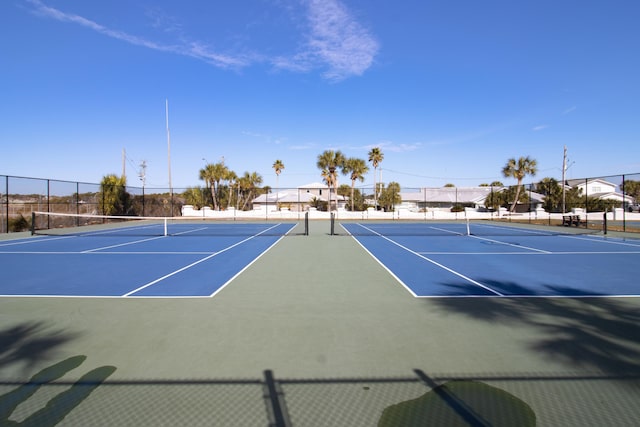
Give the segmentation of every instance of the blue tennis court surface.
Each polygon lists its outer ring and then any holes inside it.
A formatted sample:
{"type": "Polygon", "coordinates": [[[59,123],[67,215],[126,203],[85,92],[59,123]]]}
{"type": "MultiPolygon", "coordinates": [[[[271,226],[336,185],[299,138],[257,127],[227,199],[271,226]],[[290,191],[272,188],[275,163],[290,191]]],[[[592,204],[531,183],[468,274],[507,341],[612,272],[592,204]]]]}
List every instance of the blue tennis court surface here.
{"type": "Polygon", "coordinates": [[[627,240],[586,235],[570,235],[538,233],[534,230],[519,230],[507,227],[501,231],[497,227],[485,236],[464,234],[465,224],[411,224],[413,235],[408,235],[404,224],[370,224],[343,223],[342,226],[415,297],[481,296],[639,296],[637,265],[640,260],[640,240],[627,240]],[[419,227],[425,227],[423,234],[419,227]]]}
{"type": "Polygon", "coordinates": [[[47,236],[0,242],[0,264],[2,271],[0,296],[80,296],[103,297],[210,297],[221,289],[233,278],[294,228],[295,224],[284,224],[252,224],[250,231],[245,224],[239,235],[237,226],[230,226],[226,232],[219,229],[217,236],[189,235],[187,229],[180,237],[168,236],[146,236],[131,229],[125,232],[101,232],[64,236],[47,236]]]}

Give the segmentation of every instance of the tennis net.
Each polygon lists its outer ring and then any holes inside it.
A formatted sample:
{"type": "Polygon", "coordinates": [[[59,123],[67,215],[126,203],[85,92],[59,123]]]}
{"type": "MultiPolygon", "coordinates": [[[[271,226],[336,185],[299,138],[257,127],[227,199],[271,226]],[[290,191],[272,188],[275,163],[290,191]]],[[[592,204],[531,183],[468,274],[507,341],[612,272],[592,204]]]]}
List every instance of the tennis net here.
{"type": "Polygon", "coordinates": [[[342,220],[331,217],[330,235],[377,236],[509,236],[544,236],[590,234],[601,234],[604,230],[602,224],[586,224],[582,226],[564,226],[560,224],[538,224],[526,222],[512,222],[496,220],[470,219],[448,220],[402,221],[398,220],[392,221],[367,221],[363,222],[342,220]]]}
{"type": "Polygon", "coordinates": [[[43,212],[33,212],[31,219],[31,235],[38,235],[113,236],[271,236],[308,235],[308,217],[306,216],[301,220],[290,220],[214,219],[206,217],[151,217],[75,214],[43,212]]]}

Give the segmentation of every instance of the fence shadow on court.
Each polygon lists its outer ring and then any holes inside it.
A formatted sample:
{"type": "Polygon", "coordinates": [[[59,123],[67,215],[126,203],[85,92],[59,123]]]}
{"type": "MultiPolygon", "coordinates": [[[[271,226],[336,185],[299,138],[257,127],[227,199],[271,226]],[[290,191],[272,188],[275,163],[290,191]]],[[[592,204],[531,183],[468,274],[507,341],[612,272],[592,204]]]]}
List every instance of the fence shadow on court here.
{"type": "MultiPolygon", "coordinates": [[[[446,311],[461,313],[473,319],[490,323],[500,323],[526,326],[538,331],[542,337],[529,343],[531,350],[541,353],[543,357],[563,363],[572,368],[593,369],[611,374],[636,376],[640,375],[640,315],[638,305],[623,299],[599,297],[577,298],[539,298],[534,296],[523,298],[450,298],[432,299],[433,304],[446,311]]],[[[480,279],[481,282],[489,284],[493,289],[517,291],[520,286],[507,281],[499,282],[480,279]]],[[[553,288],[561,295],[571,295],[572,289],[561,289],[550,284],[547,288],[553,288]]],[[[457,283],[452,283],[451,287],[457,287],[457,283]]],[[[475,338],[482,341],[482,335],[475,338]]]]}
{"type": "MultiPolygon", "coordinates": [[[[159,380],[109,379],[116,367],[100,367],[92,379],[84,377],[77,381],[58,381],[40,386],[47,394],[59,397],[68,389],[75,390],[74,406],[66,406],[67,412],[56,412],[27,414],[25,408],[6,425],[55,425],[63,419],[71,425],[133,425],[140,426],[173,425],[264,426],[278,427],[299,426],[373,426],[388,427],[400,425],[470,425],[474,426],[547,425],[628,425],[637,418],[638,411],[634,402],[638,393],[626,393],[631,387],[607,389],[612,384],[629,382],[637,387],[640,377],[633,378],[599,374],[587,376],[522,373],[428,374],[418,368],[400,377],[312,378],[291,379],[279,378],[270,370],[264,370],[262,378],[244,379],[159,380]],[[28,424],[36,415],[40,415],[37,424],[28,424]],[[558,396],[564,396],[562,404],[558,406],[558,396]]],[[[0,387],[24,387],[24,385],[0,381],[0,387]]],[[[69,364],[71,359],[60,363],[69,364]]]]}
{"type": "Polygon", "coordinates": [[[43,322],[23,323],[0,331],[0,366],[21,362],[30,366],[51,364],[35,373],[27,382],[0,380],[0,425],[24,425],[53,426],[63,421],[71,425],[146,425],[299,426],[394,426],[398,420],[427,419],[438,425],[450,425],[453,418],[465,425],[512,425],[514,419],[546,425],[631,425],[638,415],[637,402],[640,376],[638,348],[633,346],[638,337],[640,316],[630,305],[611,299],[483,298],[445,298],[432,300],[444,310],[460,312],[478,321],[524,323],[541,330],[546,338],[530,343],[532,349],[581,367],[594,374],[488,372],[438,373],[417,369],[398,377],[314,378],[280,378],[270,369],[246,379],[123,379],[115,376],[116,366],[102,366],[87,372],[81,368],[86,357],[76,356],[59,361],[55,352],[77,336],[58,330],[52,330],[43,322]]]}

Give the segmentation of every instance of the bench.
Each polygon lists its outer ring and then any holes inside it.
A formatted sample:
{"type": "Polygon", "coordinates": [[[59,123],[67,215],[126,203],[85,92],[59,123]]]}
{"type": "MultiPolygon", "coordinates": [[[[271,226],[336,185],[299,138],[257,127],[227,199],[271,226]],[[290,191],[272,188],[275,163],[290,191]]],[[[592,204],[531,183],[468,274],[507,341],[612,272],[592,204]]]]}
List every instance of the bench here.
{"type": "Polygon", "coordinates": [[[571,225],[580,226],[582,223],[579,215],[563,215],[562,225],[565,226],[573,226],[571,225]]]}

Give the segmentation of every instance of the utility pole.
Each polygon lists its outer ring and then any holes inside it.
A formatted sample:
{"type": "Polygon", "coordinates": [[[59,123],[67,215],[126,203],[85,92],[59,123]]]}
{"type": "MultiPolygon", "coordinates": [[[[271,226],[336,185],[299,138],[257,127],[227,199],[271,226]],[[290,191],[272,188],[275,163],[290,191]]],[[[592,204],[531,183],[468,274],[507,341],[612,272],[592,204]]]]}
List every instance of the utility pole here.
{"type": "Polygon", "coordinates": [[[146,169],[147,165],[146,164],[146,160],[142,160],[140,167],[139,177],[142,183],[142,185],[143,191],[144,191],[146,180],[146,169]]]}
{"type": "Polygon", "coordinates": [[[562,174],[562,213],[564,214],[566,210],[566,189],[565,178],[567,167],[567,148],[565,144],[564,149],[563,159],[562,174]]]}
{"type": "Polygon", "coordinates": [[[146,169],[147,165],[145,160],[142,160],[140,167],[139,177],[142,182],[142,216],[146,215],[145,214],[145,195],[146,173],[146,169]]]}
{"type": "Polygon", "coordinates": [[[126,179],[126,150],[124,147],[122,150],[122,177],[126,179]]]}

